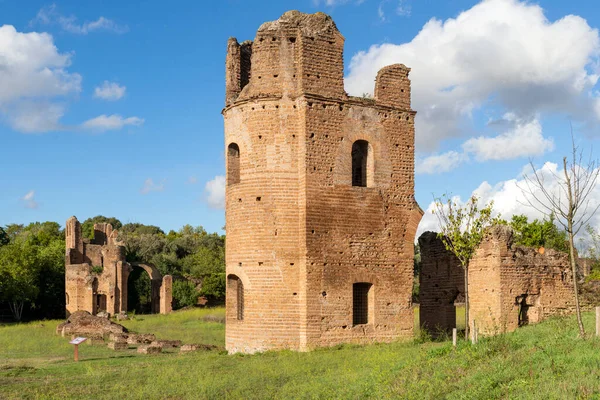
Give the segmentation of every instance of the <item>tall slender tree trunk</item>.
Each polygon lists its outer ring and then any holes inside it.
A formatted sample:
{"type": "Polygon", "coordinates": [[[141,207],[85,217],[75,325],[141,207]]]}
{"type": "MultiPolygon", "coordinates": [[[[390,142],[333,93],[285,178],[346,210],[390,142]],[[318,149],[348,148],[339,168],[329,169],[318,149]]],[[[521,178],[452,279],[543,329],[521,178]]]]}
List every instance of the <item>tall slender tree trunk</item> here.
{"type": "MultiPolygon", "coordinates": [[[[581,315],[578,292],[577,271],[577,267],[575,258],[574,233],[573,229],[574,211],[576,204],[574,204],[573,191],[573,187],[571,179],[567,170],[567,158],[563,157],[563,167],[567,189],[568,203],[569,209],[567,215],[567,227],[569,238],[569,251],[572,274],[574,293],[577,319],[579,330],[579,335],[581,338],[585,338],[585,331],[581,315]]],[[[576,180],[576,174],[574,171],[574,176],[576,180]]]]}
{"type": "Polygon", "coordinates": [[[578,325],[579,329],[579,335],[581,338],[585,338],[585,329],[582,320],[578,291],[577,272],[577,267],[574,252],[574,238],[571,230],[569,233],[569,246],[570,260],[573,278],[573,287],[575,299],[576,312],[578,325]]]}
{"type": "Polygon", "coordinates": [[[464,279],[465,307],[465,340],[468,341],[469,339],[469,306],[468,283],[468,262],[467,264],[463,266],[464,270],[464,279]]]}

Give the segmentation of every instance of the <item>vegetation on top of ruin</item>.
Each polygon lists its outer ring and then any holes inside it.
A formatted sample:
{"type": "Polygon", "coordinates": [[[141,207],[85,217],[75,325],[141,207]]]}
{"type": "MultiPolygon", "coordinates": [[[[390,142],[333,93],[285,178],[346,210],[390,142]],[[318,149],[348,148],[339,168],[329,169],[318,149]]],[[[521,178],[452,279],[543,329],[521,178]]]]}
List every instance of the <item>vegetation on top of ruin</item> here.
{"type": "Polygon", "coordinates": [[[91,269],[91,273],[96,274],[100,274],[104,271],[104,267],[100,265],[98,266],[92,266],[91,269]]]}
{"type": "Polygon", "coordinates": [[[568,238],[566,232],[558,228],[553,215],[548,218],[543,218],[542,220],[536,219],[530,222],[527,216],[522,215],[513,215],[510,221],[501,220],[497,222],[503,224],[510,226],[513,231],[513,243],[517,245],[540,248],[542,247],[564,252],[568,252],[568,238]]]}
{"type": "MultiPolygon", "coordinates": [[[[449,341],[431,342],[423,338],[412,341],[362,346],[341,345],[305,353],[286,351],[249,355],[230,355],[217,351],[178,354],[173,351],[151,356],[139,354],[133,349],[116,352],[104,346],[79,345],[80,362],[73,362],[73,347],[68,340],[54,333],[59,320],[0,326],[0,397],[6,399],[39,398],[123,399],[136,398],[271,399],[275,398],[446,399],[488,399],[492,398],[549,399],[593,398],[600,390],[600,383],[595,372],[598,367],[598,340],[571,340],[578,334],[574,316],[552,318],[537,325],[524,327],[512,333],[481,339],[476,346],[460,339],[455,350],[449,341]]],[[[178,339],[186,343],[224,344],[224,324],[218,322],[225,310],[220,308],[184,310],[167,315],[136,316],[132,321],[121,321],[129,330],[155,333],[158,339],[178,339]]],[[[591,313],[584,313],[584,323],[590,330],[595,320],[591,313]]]]}
{"type": "Polygon", "coordinates": [[[118,230],[122,228],[122,224],[117,218],[111,217],[107,217],[100,215],[94,217],[86,219],[81,225],[83,238],[94,239],[94,224],[99,223],[107,223],[111,224],[113,228],[118,230]]]}

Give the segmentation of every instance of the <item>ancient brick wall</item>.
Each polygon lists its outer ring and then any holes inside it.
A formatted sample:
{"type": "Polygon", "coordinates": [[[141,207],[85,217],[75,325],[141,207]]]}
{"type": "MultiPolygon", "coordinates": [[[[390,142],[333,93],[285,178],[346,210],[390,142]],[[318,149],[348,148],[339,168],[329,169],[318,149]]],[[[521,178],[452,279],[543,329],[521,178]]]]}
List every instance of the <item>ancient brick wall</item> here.
{"type": "Polygon", "coordinates": [[[160,311],[159,309],[160,314],[169,314],[172,310],[172,275],[165,275],[162,279],[162,283],[160,287],[160,311]]]}
{"type": "MultiPolygon", "coordinates": [[[[111,314],[127,311],[127,283],[132,267],[125,259],[125,249],[116,239],[117,233],[109,223],[94,224],[94,240],[82,239],[81,225],[75,217],[71,217],[66,223],[66,248],[65,267],[66,311],[67,315],[79,310],[84,310],[94,314],[104,310],[111,314]]],[[[146,265],[138,265],[147,271],[152,281],[152,309],[154,313],[164,309],[170,312],[172,280],[164,280],[166,287],[161,291],[162,278],[156,269],[146,265]],[[164,293],[164,299],[159,296],[164,293]]]]}
{"type": "Polygon", "coordinates": [[[464,299],[464,273],[459,261],[452,253],[446,250],[443,243],[434,232],[425,232],[418,238],[421,256],[421,269],[419,279],[419,315],[421,327],[435,335],[442,332],[449,333],[456,327],[456,318],[455,303],[458,298],[464,299]]]}
{"type": "Polygon", "coordinates": [[[474,292],[471,299],[481,305],[471,307],[472,316],[477,322],[480,332],[491,334],[498,332],[514,331],[520,324],[536,323],[552,315],[573,313],[575,309],[571,269],[570,268],[568,254],[548,249],[542,252],[538,249],[512,245],[512,231],[507,227],[499,226],[490,230],[476,254],[470,276],[479,287],[485,286],[485,265],[495,265],[499,278],[496,284],[489,288],[487,293],[483,291],[474,292]],[[495,302],[488,307],[481,306],[490,295],[494,297],[495,302]]]}
{"type": "MultiPolygon", "coordinates": [[[[480,334],[493,334],[512,331],[521,325],[538,322],[552,315],[574,313],[574,299],[568,254],[548,249],[541,251],[537,249],[514,245],[512,241],[512,230],[506,226],[495,226],[488,231],[470,263],[469,274],[470,327],[475,319],[480,334]]],[[[447,293],[461,292],[462,270],[457,259],[443,247],[441,240],[437,239],[435,233],[427,232],[420,237],[422,266],[420,282],[421,324],[429,328],[439,326],[446,330],[454,327],[450,308],[440,307],[452,296],[447,293]]]]}
{"type": "Polygon", "coordinates": [[[389,66],[376,83],[376,99],[349,98],[343,90],[343,38],[330,17],[320,13],[310,15],[289,11],[278,20],[262,24],[252,44],[250,80],[245,86],[239,80],[241,68],[240,48],[235,39],[229,40],[226,67],[225,143],[227,150],[226,228],[228,240],[226,255],[228,280],[226,345],[231,352],[250,352],[278,348],[307,349],[347,342],[389,341],[412,334],[413,320],[411,305],[414,237],[422,212],[414,200],[414,114],[409,105],[410,84],[407,78],[409,69],[401,65],[389,66]],[[356,290],[363,283],[371,284],[368,294],[368,323],[355,324],[353,319],[356,290]],[[358,141],[364,141],[365,158],[359,174],[353,164],[353,152],[358,141]],[[353,185],[353,174],[366,177],[363,185],[353,185]],[[230,148],[239,148],[238,159],[231,159],[230,148]]]}

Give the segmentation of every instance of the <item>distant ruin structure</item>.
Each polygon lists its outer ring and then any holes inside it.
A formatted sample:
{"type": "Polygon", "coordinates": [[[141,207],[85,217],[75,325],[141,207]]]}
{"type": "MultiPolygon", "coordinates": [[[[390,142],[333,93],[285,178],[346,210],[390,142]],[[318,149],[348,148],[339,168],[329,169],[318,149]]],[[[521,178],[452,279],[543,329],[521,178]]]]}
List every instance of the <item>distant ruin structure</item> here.
{"type": "Polygon", "coordinates": [[[283,348],[303,350],[349,342],[354,343],[387,342],[413,335],[413,311],[411,302],[415,232],[423,213],[414,199],[414,112],[410,105],[410,69],[400,63],[384,67],[377,73],[373,99],[346,95],[343,79],[343,37],[330,17],[322,13],[310,14],[288,11],[276,21],[264,23],[259,29],[254,40],[240,43],[234,38],[228,40],[226,63],[226,102],[224,110],[227,186],[226,190],[227,270],[226,347],[231,352],[252,352],[283,348]]]}
{"type": "Polygon", "coordinates": [[[149,274],[152,284],[151,303],[152,312],[164,314],[171,312],[172,308],[172,278],[169,274],[163,277],[153,266],[139,263],[128,263],[125,259],[125,247],[117,241],[117,231],[108,223],[94,224],[94,240],[83,239],[81,226],[76,217],[72,217],[67,220],[65,229],[66,245],[65,271],[66,275],[66,309],[67,317],[76,311],[83,310],[95,315],[103,310],[112,315],[127,311],[127,286],[130,273],[134,267],[141,267],[149,274]]]}
{"type": "MultiPolygon", "coordinates": [[[[573,278],[568,258],[568,254],[550,249],[540,249],[514,245],[512,229],[506,226],[495,226],[488,231],[469,265],[469,281],[470,325],[472,329],[474,319],[480,334],[489,335],[513,331],[522,325],[539,322],[549,316],[575,313],[575,302],[573,292],[573,278]]],[[[448,332],[456,326],[455,300],[464,296],[464,273],[459,261],[452,253],[446,250],[442,242],[434,232],[425,232],[419,239],[421,253],[420,292],[420,325],[433,333],[448,332]]]]}

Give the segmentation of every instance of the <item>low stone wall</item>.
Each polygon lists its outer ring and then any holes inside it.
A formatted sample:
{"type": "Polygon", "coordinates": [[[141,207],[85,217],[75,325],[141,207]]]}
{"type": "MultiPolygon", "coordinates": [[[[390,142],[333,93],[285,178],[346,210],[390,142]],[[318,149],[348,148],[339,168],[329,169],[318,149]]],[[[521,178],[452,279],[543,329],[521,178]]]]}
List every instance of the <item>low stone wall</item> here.
{"type": "MultiPolygon", "coordinates": [[[[521,325],[538,322],[552,315],[574,313],[573,279],[569,263],[568,254],[549,249],[545,250],[513,245],[513,232],[508,226],[495,226],[488,231],[470,263],[469,273],[470,325],[472,329],[474,319],[480,334],[493,334],[512,331],[521,325]]],[[[454,301],[458,295],[464,291],[464,274],[459,262],[445,247],[435,232],[426,232],[419,238],[422,266],[420,277],[421,326],[434,333],[438,330],[447,331],[456,326],[454,301]]]]}

